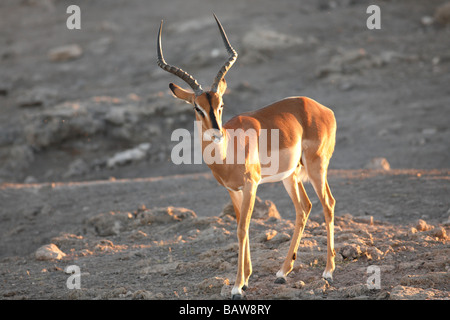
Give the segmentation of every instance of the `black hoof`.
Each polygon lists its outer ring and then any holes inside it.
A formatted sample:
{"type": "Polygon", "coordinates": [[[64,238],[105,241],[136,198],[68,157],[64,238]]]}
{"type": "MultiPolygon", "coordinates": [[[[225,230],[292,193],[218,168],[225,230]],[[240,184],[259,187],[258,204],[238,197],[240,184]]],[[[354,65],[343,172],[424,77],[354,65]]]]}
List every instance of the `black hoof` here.
{"type": "Polygon", "coordinates": [[[278,284],[286,284],[287,281],[286,280],[284,277],[278,277],[280,278],[276,278],[275,283],[278,284]]]}
{"type": "Polygon", "coordinates": [[[242,287],[242,290],[246,291],[248,287],[249,286],[245,285],[242,287]]]}
{"type": "Polygon", "coordinates": [[[328,277],[323,277],[324,281],[325,280],[330,284],[332,284],[333,283],[333,279],[328,277]]]}
{"type": "Polygon", "coordinates": [[[243,300],[246,299],[242,296],[244,295],[239,294],[236,294],[232,295],[232,300],[243,300]]]}

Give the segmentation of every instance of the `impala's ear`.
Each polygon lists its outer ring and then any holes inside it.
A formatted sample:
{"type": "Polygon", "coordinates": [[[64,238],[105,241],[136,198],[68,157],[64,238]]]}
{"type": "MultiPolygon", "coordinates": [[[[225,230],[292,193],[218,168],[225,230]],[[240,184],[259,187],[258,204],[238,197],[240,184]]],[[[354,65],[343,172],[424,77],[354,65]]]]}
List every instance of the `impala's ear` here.
{"type": "Polygon", "coordinates": [[[195,94],[180,87],[179,86],[172,83],[170,83],[169,86],[174,96],[187,102],[193,105],[194,103],[195,98],[195,94]]]}
{"type": "Polygon", "coordinates": [[[227,84],[225,79],[223,78],[220,82],[218,86],[217,94],[218,93],[221,97],[224,94],[227,88],[227,84]]]}

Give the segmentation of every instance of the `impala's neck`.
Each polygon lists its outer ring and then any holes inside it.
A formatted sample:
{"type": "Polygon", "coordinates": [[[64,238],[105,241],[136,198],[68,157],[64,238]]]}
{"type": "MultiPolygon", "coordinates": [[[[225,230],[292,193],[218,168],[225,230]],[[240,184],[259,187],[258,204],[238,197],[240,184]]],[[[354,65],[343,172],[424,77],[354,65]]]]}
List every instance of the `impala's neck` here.
{"type": "Polygon", "coordinates": [[[213,132],[210,130],[205,130],[201,124],[202,123],[198,123],[199,136],[202,152],[203,159],[206,164],[211,167],[217,164],[225,164],[226,162],[228,142],[228,136],[225,128],[222,128],[222,139],[215,138],[211,133],[213,132]]]}

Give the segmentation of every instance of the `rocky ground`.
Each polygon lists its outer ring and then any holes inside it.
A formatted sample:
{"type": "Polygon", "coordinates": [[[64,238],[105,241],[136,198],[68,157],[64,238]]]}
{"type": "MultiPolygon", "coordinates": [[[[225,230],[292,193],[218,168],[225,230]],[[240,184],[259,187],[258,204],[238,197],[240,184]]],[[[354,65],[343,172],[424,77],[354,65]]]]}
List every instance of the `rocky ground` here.
{"type": "Polygon", "coordinates": [[[192,73],[206,88],[226,57],[212,14],[217,13],[240,57],[227,76],[228,89],[225,99],[224,121],[241,112],[252,110],[287,96],[306,95],[333,109],[338,125],[336,150],[330,165],[329,181],[336,200],[336,235],[337,267],[333,283],[321,279],[326,249],[326,236],[320,204],[310,185],[305,186],[314,206],[299,251],[297,262],[285,286],[272,283],[287,251],[295,217],[293,207],[281,183],[262,185],[257,192],[261,199],[250,230],[254,274],[245,296],[249,299],[449,299],[448,240],[450,208],[449,90],[450,76],[450,10],[445,1],[260,1],[258,6],[246,1],[132,1],[77,2],[82,11],[81,30],[66,29],[67,7],[77,1],[10,1],[0,3],[0,252],[0,298],[6,299],[228,299],[237,268],[236,220],[228,214],[228,193],[216,183],[205,165],[174,165],[169,158],[176,141],[171,141],[171,133],[178,128],[194,129],[191,107],[174,99],[168,92],[168,82],[179,80],[159,69],[155,62],[156,36],[161,18],[165,21],[163,43],[166,60],[192,73]],[[369,30],[366,26],[368,4],[378,4],[381,9],[381,30],[369,30]],[[66,268],[74,264],[80,268],[81,289],[68,289],[66,268]],[[370,284],[379,269],[379,288],[370,289],[370,284]]]}
{"type": "MultiPolygon", "coordinates": [[[[11,206],[14,202],[19,210],[2,213],[1,264],[1,293],[6,299],[228,299],[235,276],[237,259],[236,222],[223,190],[209,173],[155,178],[31,185],[15,184],[5,185],[2,190],[2,203],[11,206]],[[70,273],[65,272],[68,266],[79,266],[80,289],[67,289],[70,273]],[[197,194],[200,187],[206,187],[205,192],[197,194]],[[196,204],[186,205],[196,199],[196,204]],[[168,202],[175,206],[163,206],[168,202]]],[[[450,229],[448,187],[449,171],[392,170],[388,171],[359,170],[330,172],[330,183],[339,199],[335,224],[336,269],[333,283],[321,279],[326,260],[326,232],[320,205],[308,186],[308,192],[313,200],[313,209],[300,246],[297,261],[286,285],[274,284],[275,275],[287,252],[295,218],[292,204],[280,183],[261,186],[258,195],[264,199],[268,197],[276,202],[258,199],[250,229],[251,249],[254,271],[246,295],[247,299],[449,299],[448,233],[450,229]],[[367,187],[377,191],[363,199],[367,187]],[[378,272],[377,282],[372,283],[373,272],[378,272]],[[411,191],[420,187],[420,192],[411,191]]]]}

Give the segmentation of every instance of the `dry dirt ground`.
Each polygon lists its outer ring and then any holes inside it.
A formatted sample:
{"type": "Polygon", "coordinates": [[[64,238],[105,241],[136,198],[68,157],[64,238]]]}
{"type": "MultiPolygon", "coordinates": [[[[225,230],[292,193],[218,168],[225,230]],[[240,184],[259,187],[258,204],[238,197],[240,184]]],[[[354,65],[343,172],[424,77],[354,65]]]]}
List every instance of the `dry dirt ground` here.
{"type": "Polygon", "coordinates": [[[175,101],[168,92],[168,82],[181,82],[155,66],[156,36],[161,18],[165,21],[163,44],[166,60],[189,71],[206,87],[227,57],[211,12],[218,15],[240,57],[227,76],[229,90],[225,98],[224,121],[241,112],[252,110],[287,96],[304,95],[315,99],[334,110],[338,126],[336,150],[330,164],[329,183],[337,201],[335,224],[336,269],[333,283],[321,279],[326,253],[326,233],[320,204],[310,184],[305,187],[314,205],[300,246],[298,258],[286,285],[274,284],[275,274],[286,255],[295,219],[294,208],[281,183],[261,185],[258,190],[259,198],[250,229],[253,272],[245,298],[250,299],[450,299],[450,282],[448,234],[450,226],[450,86],[450,15],[443,6],[447,1],[225,1],[19,1],[7,0],[0,3],[0,299],[229,299],[237,265],[236,220],[229,212],[227,191],[218,185],[205,165],[174,165],[171,161],[171,132],[178,127],[193,130],[193,112],[188,105],[175,101]],[[73,3],[81,7],[81,30],[66,29],[66,8],[73,3]],[[366,9],[372,3],[381,7],[381,30],[368,30],[366,9]],[[70,265],[80,268],[80,289],[67,288],[76,282],[66,270],[70,265]],[[373,158],[385,158],[390,167],[370,167],[373,158]],[[68,45],[60,56],[55,55],[55,48],[68,45]]]}

